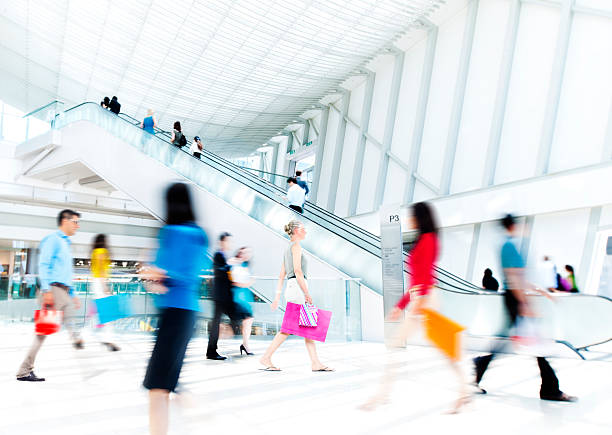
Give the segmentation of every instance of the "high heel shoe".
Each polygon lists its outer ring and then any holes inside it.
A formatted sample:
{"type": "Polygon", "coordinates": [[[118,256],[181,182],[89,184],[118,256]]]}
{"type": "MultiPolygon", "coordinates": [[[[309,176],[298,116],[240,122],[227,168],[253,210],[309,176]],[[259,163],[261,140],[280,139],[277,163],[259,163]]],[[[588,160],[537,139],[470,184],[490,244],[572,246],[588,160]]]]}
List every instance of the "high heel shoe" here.
{"type": "Polygon", "coordinates": [[[240,351],[242,356],[243,351],[248,355],[254,355],[254,353],[248,351],[244,345],[242,343],[240,346],[240,351]]]}

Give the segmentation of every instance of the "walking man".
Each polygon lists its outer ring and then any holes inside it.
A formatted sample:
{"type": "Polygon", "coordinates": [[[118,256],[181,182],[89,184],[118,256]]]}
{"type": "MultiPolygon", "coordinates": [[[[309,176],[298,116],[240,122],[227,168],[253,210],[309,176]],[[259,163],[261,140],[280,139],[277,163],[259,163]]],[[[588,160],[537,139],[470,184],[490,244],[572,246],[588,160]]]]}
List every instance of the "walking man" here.
{"type": "MultiPolygon", "coordinates": [[[[79,227],[80,213],[67,209],[60,212],[57,218],[59,230],[45,237],[40,243],[39,272],[41,283],[40,299],[42,307],[51,307],[64,313],[63,320],[64,325],[69,329],[75,348],[83,349],[83,342],[72,321],[75,315],[75,309],[80,308],[80,301],[73,291],[72,285],[73,265],[73,258],[71,252],[69,237],[73,236],[79,227]]],[[[46,337],[45,335],[36,335],[32,344],[26,356],[17,373],[17,380],[34,382],[46,380],[36,376],[33,371],[36,357],[46,337]]]]}
{"type": "MultiPolygon", "coordinates": [[[[508,330],[516,325],[518,317],[535,317],[534,309],[525,292],[529,290],[534,290],[547,297],[553,299],[550,294],[535,287],[525,280],[525,262],[518,250],[513,238],[516,229],[515,218],[511,215],[506,215],[501,222],[506,231],[506,240],[501,249],[501,264],[503,269],[505,293],[503,298],[509,319],[508,330]]],[[[544,357],[537,357],[541,378],[540,398],[543,400],[569,402],[577,401],[577,398],[563,393],[559,388],[559,382],[553,369],[544,357]]],[[[489,364],[496,354],[503,350],[504,344],[492,350],[490,354],[478,357],[474,359],[476,374],[475,385],[479,388],[481,393],[486,393],[486,390],[482,389],[479,384],[489,364]]]]}
{"type": "Polygon", "coordinates": [[[228,264],[227,259],[231,249],[231,235],[225,232],[220,235],[219,242],[220,249],[215,254],[213,260],[213,267],[214,273],[213,286],[214,314],[210,330],[206,358],[213,360],[225,360],[227,357],[218,354],[217,349],[221,316],[225,313],[230,319],[233,326],[239,321],[233,297],[231,274],[230,275],[231,266],[228,264]]]}

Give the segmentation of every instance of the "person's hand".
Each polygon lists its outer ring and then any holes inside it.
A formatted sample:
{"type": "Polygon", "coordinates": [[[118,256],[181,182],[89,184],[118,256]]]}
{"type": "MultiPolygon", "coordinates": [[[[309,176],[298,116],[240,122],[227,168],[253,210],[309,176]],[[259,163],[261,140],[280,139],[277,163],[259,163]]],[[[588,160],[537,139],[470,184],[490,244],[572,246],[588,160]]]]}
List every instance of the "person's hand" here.
{"type": "Polygon", "coordinates": [[[280,300],[276,299],[272,302],[271,306],[271,310],[274,311],[278,308],[279,302],[279,301],[280,300]]]}
{"type": "Polygon", "coordinates": [[[42,304],[43,308],[52,307],[54,304],[54,297],[52,291],[48,291],[42,294],[42,304]]]}
{"type": "Polygon", "coordinates": [[[403,310],[397,307],[394,307],[392,311],[388,314],[387,319],[390,321],[398,321],[401,317],[402,312],[403,310]]]}
{"type": "Polygon", "coordinates": [[[309,293],[305,293],[305,302],[308,304],[312,304],[313,302],[312,298],[309,293]]]}
{"type": "Polygon", "coordinates": [[[80,300],[78,297],[78,296],[75,295],[73,298],[73,301],[75,309],[79,309],[81,305],[80,300]]]}

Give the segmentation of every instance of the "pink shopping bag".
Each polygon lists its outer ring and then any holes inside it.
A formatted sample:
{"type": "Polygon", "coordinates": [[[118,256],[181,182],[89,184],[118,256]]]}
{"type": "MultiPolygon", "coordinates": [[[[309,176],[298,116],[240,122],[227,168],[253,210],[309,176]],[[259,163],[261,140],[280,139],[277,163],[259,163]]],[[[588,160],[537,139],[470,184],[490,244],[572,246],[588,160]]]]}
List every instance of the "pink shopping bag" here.
{"type": "Polygon", "coordinates": [[[325,342],[327,333],[333,312],[320,309],[318,309],[318,317],[317,326],[313,327],[303,326],[299,326],[300,309],[301,305],[288,302],[281,327],[281,332],[298,336],[322,342],[325,342]]]}

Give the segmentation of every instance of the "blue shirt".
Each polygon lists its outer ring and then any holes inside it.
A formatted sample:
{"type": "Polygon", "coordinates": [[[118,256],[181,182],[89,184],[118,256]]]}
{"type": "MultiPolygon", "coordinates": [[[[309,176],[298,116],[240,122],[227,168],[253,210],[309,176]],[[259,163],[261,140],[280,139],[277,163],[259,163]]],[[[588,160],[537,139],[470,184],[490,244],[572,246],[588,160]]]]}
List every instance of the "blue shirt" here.
{"type": "Polygon", "coordinates": [[[199,276],[202,270],[210,268],[210,260],[207,254],[208,246],[208,238],[203,230],[193,222],[180,225],[166,225],[159,232],[159,247],[154,265],[166,271],[168,277],[163,284],[168,288],[168,292],[155,298],[157,306],[163,308],[177,308],[195,311],[199,311],[199,289],[201,281],[199,276]]]}
{"type": "Polygon", "coordinates": [[[297,184],[303,189],[305,190],[305,194],[308,195],[309,191],[308,185],[306,181],[302,181],[299,176],[295,179],[297,180],[297,184]]]}
{"type": "Polygon", "coordinates": [[[50,290],[50,283],[57,282],[70,287],[70,294],[73,293],[72,285],[73,275],[73,260],[70,248],[71,243],[69,237],[64,234],[60,229],[42,239],[39,248],[40,252],[39,261],[39,275],[41,282],[41,290],[44,292],[50,290]]]}
{"type": "MultiPolygon", "coordinates": [[[[525,262],[517,248],[516,243],[512,237],[507,237],[505,242],[502,247],[501,252],[501,265],[504,270],[508,268],[525,268],[525,262]]],[[[509,290],[509,283],[507,277],[504,273],[504,287],[509,290]]]]}

